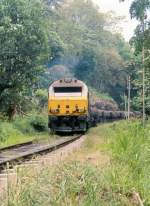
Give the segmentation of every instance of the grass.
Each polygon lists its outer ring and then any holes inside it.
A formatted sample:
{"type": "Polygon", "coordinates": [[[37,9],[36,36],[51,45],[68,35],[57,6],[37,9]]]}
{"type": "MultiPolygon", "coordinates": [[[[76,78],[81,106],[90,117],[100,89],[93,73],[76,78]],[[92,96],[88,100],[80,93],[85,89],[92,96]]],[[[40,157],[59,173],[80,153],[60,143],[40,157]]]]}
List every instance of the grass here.
{"type": "Polygon", "coordinates": [[[108,136],[110,149],[112,153],[112,159],[113,161],[111,170],[113,175],[112,178],[113,184],[116,188],[121,189],[122,193],[127,194],[132,194],[134,191],[139,193],[143,200],[145,200],[145,205],[150,205],[150,181],[149,177],[150,169],[150,157],[149,153],[150,149],[150,123],[144,130],[140,123],[141,122],[133,121],[129,123],[125,122],[111,125],[109,134],[108,136]]]}
{"type": "Polygon", "coordinates": [[[44,114],[33,114],[26,117],[17,117],[14,121],[10,122],[2,120],[0,122],[0,147],[2,147],[15,144],[24,142],[32,140],[38,140],[36,141],[44,140],[49,141],[55,137],[51,135],[50,136],[47,126],[47,116],[44,112],[44,114]]]}
{"type": "MultiPolygon", "coordinates": [[[[78,206],[130,206],[139,205],[138,200],[133,196],[134,192],[138,193],[141,199],[144,200],[144,206],[150,206],[150,181],[149,177],[150,171],[150,157],[149,153],[150,149],[150,124],[149,122],[144,130],[139,121],[133,121],[130,122],[122,121],[101,125],[95,128],[93,128],[88,132],[86,141],[81,149],[68,157],[65,161],[53,167],[48,167],[39,171],[34,173],[31,168],[18,173],[20,177],[17,186],[10,191],[9,202],[10,206],[78,206]],[[103,165],[102,163],[103,155],[108,158],[103,165]],[[99,159],[96,164],[94,162],[99,159]]],[[[3,205],[7,205],[4,200],[3,205]]]]}
{"type": "MultiPolygon", "coordinates": [[[[106,175],[103,170],[101,170],[87,163],[81,163],[78,161],[73,161],[68,163],[60,164],[55,168],[48,168],[40,171],[37,175],[31,170],[24,170],[21,176],[20,180],[15,188],[9,192],[9,205],[18,206],[29,206],[33,205],[40,206],[40,205],[45,206],[62,206],[75,205],[94,206],[101,205],[105,206],[110,205],[119,205],[124,196],[125,205],[130,205],[128,200],[125,196],[121,195],[115,191],[112,191],[111,188],[105,178],[106,175]]],[[[4,199],[2,206],[7,204],[4,199]]]]}

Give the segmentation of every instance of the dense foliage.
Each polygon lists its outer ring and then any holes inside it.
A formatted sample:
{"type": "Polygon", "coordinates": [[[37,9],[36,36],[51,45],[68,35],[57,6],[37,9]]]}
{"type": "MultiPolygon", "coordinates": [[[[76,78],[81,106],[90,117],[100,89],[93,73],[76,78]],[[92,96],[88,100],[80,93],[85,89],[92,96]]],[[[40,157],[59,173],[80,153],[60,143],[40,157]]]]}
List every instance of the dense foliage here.
{"type": "Polygon", "coordinates": [[[150,52],[149,54],[150,48],[150,21],[149,17],[150,5],[150,0],[134,0],[131,4],[130,8],[130,12],[131,18],[135,18],[137,19],[139,23],[136,29],[135,30],[134,35],[130,41],[131,45],[134,49],[136,58],[134,59],[135,63],[135,66],[136,70],[134,71],[133,82],[133,86],[136,92],[135,91],[133,101],[134,106],[138,109],[142,108],[142,70],[144,66],[145,72],[145,95],[146,113],[150,115],[150,57],[150,52]],[[143,50],[144,60],[144,64],[142,64],[142,52],[143,50]]]}
{"type": "Polygon", "coordinates": [[[55,35],[49,31],[49,24],[47,16],[47,12],[46,7],[42,1],[38,0],[2,0],[0,3],[0,43],[1,47],[0,54],[0,111],[6,112],[9,117],[12,118],[14,113],[18,110],[22,110],[22,106],[25,102],[29,101],[29,97],[32,93],[35,86],[39,81],[38,76],[43,72],[44,64],[48,58],[54,57],[53,51],[53,47],[48,45],[50,40],[52,43],[57,39],[57,35],[55,35]]]}
{"type": "Polygon", "coordinates": [[[42,112],[39,114],[31,112],[33,113],[28,115],[23,118],[22,116],[20,117],[15,118],[15,120],[11,122],[9,122],[5,120],[0,120],[0,147],[2,147],[20,143],[25,142],[32,140],[40,141],[42,139],[50,141],[51,137],[49,133],[48,134],[47,120],[45,117],[46,115],[47,114],[42,112]]]}
{"type": "MultiPolygon", "coordinates": [[[[131,97],[134,99],[132,105],[137,109],[141,109],[141,77],[137,70],[141,68],[141,50],[142,42],[144,42],[146,59],[145,63],[146,73],[146,100],[148,108],[150,86],[149,83],[149,52],[149,21],[145,19],[145,26],[144,41],[142,36],[141,25],[137,27],[135,34],[131,42],[135,49],[135,53],[139,56],[135,58],[128,44],[118,32],[118,22],[122,21],[122,18],[116,17],[110,13],[106,14],[102,13],[99,8],[94,5],[91,0],[86,1],[82,0],[71,1],[63,0],[2,0],[0,3],[0,42],[1,46],[0,55],[0,112],[5,113],[11,120],[16,112],[22,114],[31,110],[46,106],[46,90],[51,82],[62,77],[76,77],[86,82],[91,87],[102,93],[106,93],[118,103],[123,109],[124,99],[124,94],[127,95],[126,80],[129,73],[132,78],[132,86],[131,97]]],[[[144,15],[149,7],[149,1],[145,1],[146,3],[142,7],[137,6],[139,0],[134,0],[130,10],[132,17],[140,19],[139,15],[144,15]],[[142,10],[138,13],[139,8],[144,9],[142,10]]]]}
{"type": "MultiPolygon", "coordinates": [[[[139,3],[138,1],[134,1],[130,8],[131,16],[136,18],[141,21],[139,23],[139,24],[136,29],[133,37],[131,40],[131,42],[135,49],[135,54],[137,55],[141,55],[142,57],[142,51],[144,48],[144,65],[143,65],[145,69],[145,94],[146,100],[145,98],[146,107],[146,111],[149,115],[150,113],[150,57],[149,59],[150,52],[149,54],[150,46],[150,20],[148,19],[147,18],[146,14],[148,10],[149,8],[150,10],[150,1],[144,1],[139,3]],[[144,30],[143,32],[143,28],[144,26],[144,30]],[[137,5],[138,3],[138,7],[137,5]]],[[[137,96],[136,98],[141,106],[141,102],[140,93],[142,85],[141,82],[141,74],[139,74],[135,85],[138,89],[137,96]]],[[[140,68],[141,70],[141,65],[140,68]]]]}
{"type": "MultiPolygon", "coordinates": [[[[55,30],[63,42],[65,46],[65,50],[64,54],[50,61],[48,65],[51,71],[53,71],[53,68],[57,66],[62,65],[70,71],[72,75],[86,82],[90,86],[102,92],[107,93],[115,99],[118,103],[122,102],[122,97],[125,91],[126,83],[126,79],[128,70],[126,65],[130,60],[132,56],[129,46],[124,40],[119,33],[111,31],[117,26],[117,22],[122,20],[109,14],[104,14],[100,12],[98,8],[90,1],[77,0],[69,3],[67,2],[57,9],[56,9],[51,18],[53,19],[52,22],[51,29],[55,30]]],[[[54,80],[58,75],[62,70],[61,66],[59,71],[54,76],[54,80]]],[[[61,75],[64,76],[71,75],[65,72],[61,75]]],[[[51,77],[48,79],[51,80],[51,77]]]]}
{"type": "Polygon", "coordinates": [[[14,0],[16,1],[8,0],[2,0],[0,3],[0,42],[1,46],[0,55],[0,103],[1,109],[7,110],[8,114],[16,105],[16,102],[25,95],[26,91],[28,93],[27,89],[29,89],[36,80],[36,78],[41,69],[40,67],[43,56],[44,58],[47,42],[46,44],[47,35],[44,29],[44,25],[43,6],[41,7],[40,1],[34,1],[14,0]]]}

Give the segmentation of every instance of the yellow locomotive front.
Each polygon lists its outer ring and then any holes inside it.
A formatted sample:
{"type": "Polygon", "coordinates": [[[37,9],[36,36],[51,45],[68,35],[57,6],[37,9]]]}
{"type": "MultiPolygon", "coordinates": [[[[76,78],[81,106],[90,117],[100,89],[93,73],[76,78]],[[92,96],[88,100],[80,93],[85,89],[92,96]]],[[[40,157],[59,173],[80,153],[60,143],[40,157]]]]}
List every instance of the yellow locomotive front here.
{"type": "Polygon", "coordinates": [[[88,93],[88,89],[87,87],[82,81],[74,79],[63,79],[56,81],[50,85],[49,89],[48,108],[49,124],[49,128],[54,131],[86,131],[88,122],[89,111],[88,110],[89,106],[88,93]]]}

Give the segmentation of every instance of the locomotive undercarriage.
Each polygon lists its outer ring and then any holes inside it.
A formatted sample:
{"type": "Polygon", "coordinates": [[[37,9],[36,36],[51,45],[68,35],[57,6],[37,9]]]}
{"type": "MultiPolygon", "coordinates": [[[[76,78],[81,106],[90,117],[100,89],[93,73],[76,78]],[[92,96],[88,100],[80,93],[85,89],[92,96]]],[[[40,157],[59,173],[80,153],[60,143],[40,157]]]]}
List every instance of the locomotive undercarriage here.
{"type": "Polygon", "coordinates": [[[56,132],[85,132],[87,130],[88,126],[88,117],[85,115],[81,115],[83,116],[49,116],[49,125],[48,125],[51,130],[51,131],[56,132]]]}

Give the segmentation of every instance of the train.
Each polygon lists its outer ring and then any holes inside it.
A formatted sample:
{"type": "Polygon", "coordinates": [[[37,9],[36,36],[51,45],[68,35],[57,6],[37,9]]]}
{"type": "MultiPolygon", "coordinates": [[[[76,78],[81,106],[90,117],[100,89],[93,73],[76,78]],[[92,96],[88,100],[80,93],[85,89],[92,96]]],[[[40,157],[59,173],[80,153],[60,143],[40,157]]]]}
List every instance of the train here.
{"type": "Polygon", "coordinates": [[[55,81],[49,86],[48,99],[48,127],[54,132],[86,132],[89,126],[90,119],[89,102],[89,93],[87,85],[83,82],[77,79],[67,78],[66,79],[62,79],[55,81]]]}
{"type": "MultiPolygon", "coordinates": [[[[95,126],[99,123],[106,122],[123,119],[127,119],[127,112],[123,111],[119,111],[115,104],[115,106],[111,107],[112,102],[107,103],[105,100],[105,106],[101,106],[101,101],[93,101],[90,97],[89,90],[86,84],[80,80],[69,78],[65,78],[67,79],[62,79],[55,81],[49,86],[48,99],[48,126],[52,132],[81,132],[85,133],[90,127],[95,126]]],[[[141,112],[130,112],[130,118],[141,118],[141,112]]]]}

